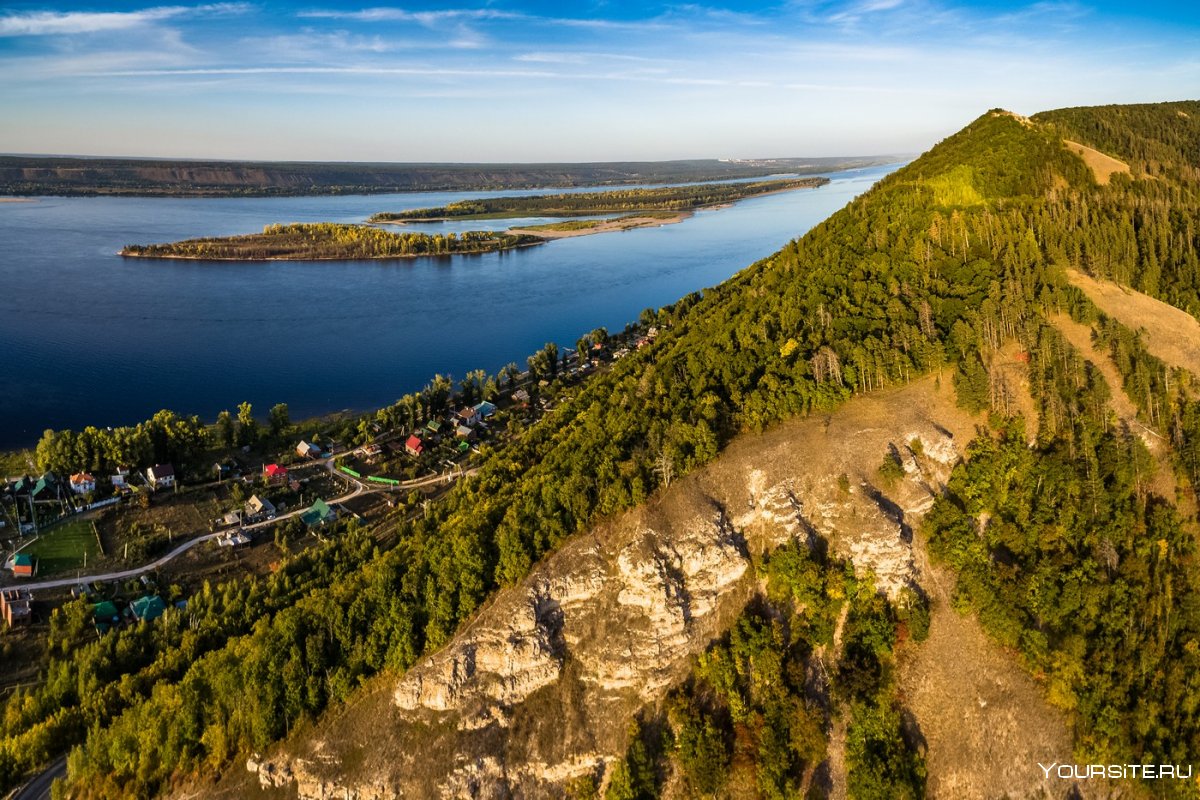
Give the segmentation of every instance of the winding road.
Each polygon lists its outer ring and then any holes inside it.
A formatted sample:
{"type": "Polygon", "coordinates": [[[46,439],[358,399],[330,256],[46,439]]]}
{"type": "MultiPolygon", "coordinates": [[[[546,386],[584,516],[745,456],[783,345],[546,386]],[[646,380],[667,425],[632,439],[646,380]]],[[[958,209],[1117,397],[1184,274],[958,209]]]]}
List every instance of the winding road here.
{"type": "MultiPolygon", "coordinates": [[[[113,581],[136,577],[156,570],[194,547],[225,535],[235,530],[249,531],[271,526],[305,512],[308,508],[301,508],[271,519],[236,528],[226,528],[187,540],[156,560],[135,568],[100,574],[87,575],[28,583],[12,584],[33,591],[64,588],[97,581],[113,581]]],[[[369,484],[336,469],[336,459],[359,451],[352,450],[312,463],[325,466],[330,472],[354,486],[353,490],[326,502],[331,505],[341,503],[364,494],[420,488],[454,480],[456,474],[434,475],[407,481],[395,486],[369,484]]],[[[460,476],[469,476],[477,470],[464,471],[460,476]]]]}

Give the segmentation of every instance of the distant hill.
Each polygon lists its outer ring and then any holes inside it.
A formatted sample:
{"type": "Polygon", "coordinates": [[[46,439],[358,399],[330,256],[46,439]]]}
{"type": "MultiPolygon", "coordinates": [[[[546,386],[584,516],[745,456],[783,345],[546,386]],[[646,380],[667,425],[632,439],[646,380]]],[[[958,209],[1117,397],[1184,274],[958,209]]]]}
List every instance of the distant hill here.
{"type": "Polygon", "coordinates": [[[0,156],[0,195],[269,196],[378,193],[441,190],[498,190],[551,187],[598,186],[638,183],[671,183],[712,181],[787,173],[810,174],[897,162],[902,157],[886,156],[726,160],[708,159],[671,161],[517,164],[327,163],[212,161],[35,156],[0,156]]]}

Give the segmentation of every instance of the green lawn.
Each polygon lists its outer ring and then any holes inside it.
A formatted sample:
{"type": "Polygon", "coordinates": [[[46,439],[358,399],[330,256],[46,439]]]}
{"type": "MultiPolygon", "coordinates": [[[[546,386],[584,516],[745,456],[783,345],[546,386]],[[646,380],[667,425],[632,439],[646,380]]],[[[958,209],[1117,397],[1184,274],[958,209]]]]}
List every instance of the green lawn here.
{"type": "Polygon", "coordinates": [[[38,557],[38,577],[84,567],[85,553],[87,562],[92,564],[99,555],[99,546],[90,520],[75,520],[57,525],[44,532],[37,540],[21,551],[38,557]]]}

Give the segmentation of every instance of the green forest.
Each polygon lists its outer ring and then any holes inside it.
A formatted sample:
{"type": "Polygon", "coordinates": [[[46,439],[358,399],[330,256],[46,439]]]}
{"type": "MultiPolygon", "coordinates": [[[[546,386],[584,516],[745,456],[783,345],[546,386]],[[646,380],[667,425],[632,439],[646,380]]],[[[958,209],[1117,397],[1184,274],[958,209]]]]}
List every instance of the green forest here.
{"type": "Polygon", "coordinates": [[[327,223],[268,224],[261,234],[192,239],[167,244],[127,245],[120,254],[131,257],[247,261],[276,259],[297,260],[387,259],[490,252],[543,243],[543,239],[535,236],[476,231],[455,234],[395,233],[367,225],[327,223]]]}
{"type": "Polygon", "coordinates": [[[815,177],[794,179],[735,183],[687,185],[650,188],[621,189],[598,192],[488,198],[456,202],[445,206],[374,214],[369,222],[400,222],[430,220],[496,218],[530,216],[564,216],[607,213],[651,211],[684,211],[731,202],[767,193],[817,187],[830,183],[828,178],[815,177]]]}
{"type": "MultiPolygon", "coordinates": [[[[723,283],[648,315],[662,330],[656,340],[593,378],[537,425],[487,457],[479,471],[414,521],[395,518],[396,546],[364,554],[351,535],[267,581],[212,587],[214,596],[278,593],[278,601],[212,605],[214,636],[123,631],[96,644],[71,636],[70,608],[59,616],[45,684],[14,694],[5,705],[0,743],[0,782],[7,786],[72,743],[64,792],[80,799],[149,796],[191,778],[229,768],[351,696],[364,681],[384,670],[398,673],[446,642],[495,589],[518,582],[541,557],[598,519],[642,502],[665,481],[712,461],[731,438],[783,418],[830,409],[855,393],[884,389],[950,366],[961,405],[991,417],[926,524],[934,552],[961,575],[958,598],[996,638],[1014,648],[1076,723],[1078,753],[1123,759],[1184,757],[1200,751],[1196,660],[1200,641],[1200,599],[1192,573],[1194,522],[1147,489],[1145,448],[1111,421],[1106,402],[1114,390],[1048,325],[1046,315],[1065,310],[1100,327],[1145,420],[1170,441],[1177,478],[1190,494],[1200,473],[1200,412],[1181,381],[1150,357],[1133,334],[1102,318],[1064,279],[1065,267],[1130,281],[1184,307],[1197,286],[1198,102],[1122,109],[1076,109],[1027,121],[1001,111],[988,112],[788,246],[723,283]],[[1037,442],[1028,448],[998,376],[996,353],[1014,341],[1027,351],[1039,421],[1037,442]],[[1099,187],[1085,164],[1061,144],[1064,134],[1129,162],[1133,173],[1099,187]],[[96,704],[97,674],[107,677],[115,701],[96,704]],[[993,521],[980,531],[981,510],[993,521]]],[[[838,565],[786,551],[766,561],[769,596],[698,662],[691,681],[671,696],[668,740],[632,732],[623,797],[654,796],[656,763],[676,758],[702,797],[712,786],[753,785],[758,796],[786,796],[827,735],[827,710],[799,703],[786,678],[767,691],[746,682],[746,663],[782,669],[802,662],[827,634],[831,580],[848,581],[838,565]],[[764,721],[786,718],[791,744],[772,743],[764,721]],[[827,587],[800,619],[794,598],[827,587]]],[[[854,669],[834,678],[832,691],[854,709],[848,744],[852,797],[920,796],[924,766],[900,740],[889,664],[900,615],[861,586],[845,583],[854,669]]]]}

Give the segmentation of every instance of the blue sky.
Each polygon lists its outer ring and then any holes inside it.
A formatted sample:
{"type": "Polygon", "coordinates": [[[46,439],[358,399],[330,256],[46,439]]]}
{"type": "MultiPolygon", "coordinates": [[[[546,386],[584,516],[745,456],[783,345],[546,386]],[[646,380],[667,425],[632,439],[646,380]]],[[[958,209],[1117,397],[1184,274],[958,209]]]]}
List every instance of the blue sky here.
{"type": "Polygon", "coordinates": [[[1200,97],[1200,4],[1140,2],[963,3],[946,0],[786,0],[774,4],[554,3],[549,2],[364,5],[313,0],[305,2],[43,4],[15,2],[0,6],[0,152],[228,158],[411,161],[540,161],[839,155],[920,151],[997,105],[1023,113],[1069,105],[1200,97]]]}

